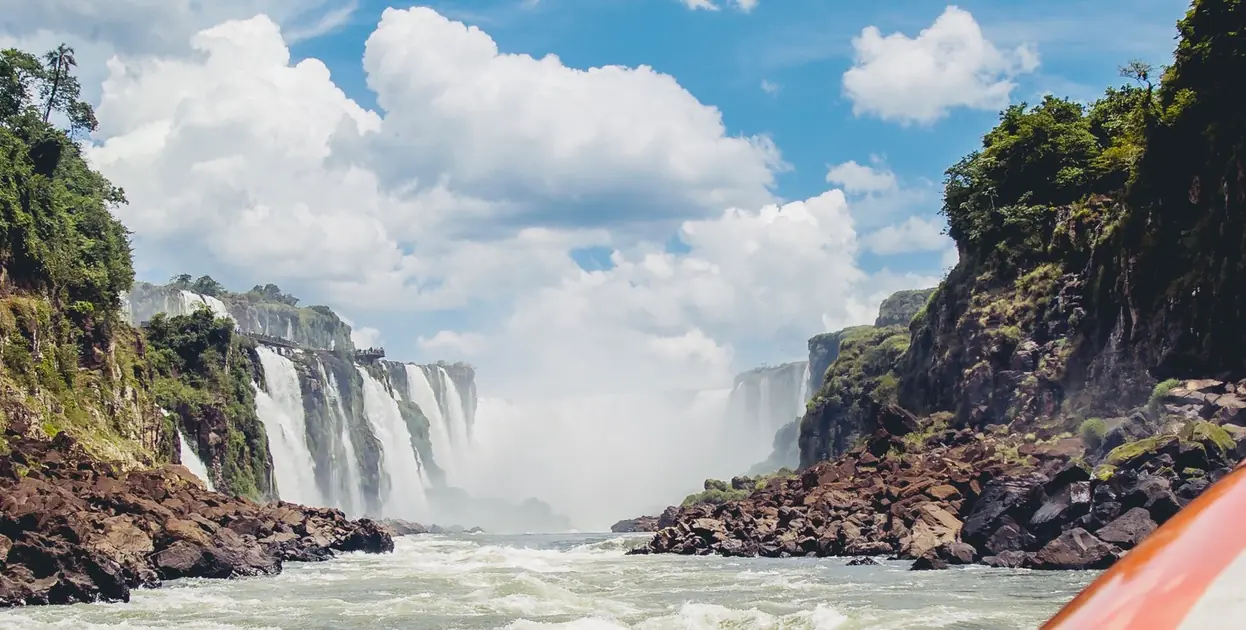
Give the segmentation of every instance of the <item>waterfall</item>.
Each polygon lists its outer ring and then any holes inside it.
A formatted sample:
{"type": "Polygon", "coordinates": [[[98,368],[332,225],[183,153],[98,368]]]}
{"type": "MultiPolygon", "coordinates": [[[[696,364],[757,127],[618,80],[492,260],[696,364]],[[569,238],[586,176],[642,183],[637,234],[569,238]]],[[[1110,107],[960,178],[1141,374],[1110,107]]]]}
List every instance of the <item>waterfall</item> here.
{"type": "Polygon", "coordinates": [[[216,316],[236,320],[222,301],[215,297],[201,294],[186,290],[182,290],[178,292],[178,305],[176,309],[170,309],[166,303],[165,311],[172,315],[190,314],[201,304],[207,306],[216,316]]]}
{"type": "Polygon", "coordinates": [[[308,445],[306,421],[298,375],[292,362],[269,347],[259,345],[257,352],[263,368],[267,391],[256,387],[256,412],[265,428],[281,499],[306,505],[320,506],[326,504],[315,482],[314,468],[315,464],[308,445]]]}
{"type": "Polygon", "coordinates": [[[445,483],[454,486],[459,457],[451,438],[451,430],[423,366],[404,364],[404,368],[406,375],[408,392],[412,402],[420,408],[429,422],[429,435],[436,462],[445,474],[445,483]]]}
{"type": "Polygon", "coordinates": [[[215,490],[209,476],[205,465],[189,444],[189,438],[183,433],[179,431],[180,435],[180,458],[182,465],[186,467],[190,472],[203,481],[209,490],[215,490]]]}
{"type": "Polygon", "coordinates": [[[349,515],[360,515],[363,510],[363,503],[360,494],[362,483],[359,464],[351,434],[349,419],[343,407],[341,393],[335,376],[327,372],[322,364],[317,363],[321,381],[327,384],[326,389],[330,410],[339,426],[340,446],[344,452],[342,465],[334,467],[334,477],[338,482],[335,491],[336,505],[349,515]]]}
{"type": "Polygon", "coordinates": [[[373,432],[382,444],[382,466],[388,477],[388,488],[383,500],[383,512],[390,517],[417,519],[426,514],[425,479],[423,470],[412,444],[411,435],[395,400],[380,382],[375,379],[363,367],[355,366],[363,380],[363,387],[365,414],[373,432]]]}
{"type": "Polygon", "coordinates": [[[463,400],[458,391],[457,386],[443,367],[437,366],[443,380],[445,392],[441,401],[449,431],[451,439],[458,448],[467,448],[469,443],[468,434],[467,417],[463,407],[463,400]]]}
{"type": "Polygon", "coordinates": [[[798,399],[798,408],[803,409],[805,405],[811,398],[813,393],[809,387],[811,376],[811,372],[810,363],[806,360],[804,372],[801,378],[798,399]]]}

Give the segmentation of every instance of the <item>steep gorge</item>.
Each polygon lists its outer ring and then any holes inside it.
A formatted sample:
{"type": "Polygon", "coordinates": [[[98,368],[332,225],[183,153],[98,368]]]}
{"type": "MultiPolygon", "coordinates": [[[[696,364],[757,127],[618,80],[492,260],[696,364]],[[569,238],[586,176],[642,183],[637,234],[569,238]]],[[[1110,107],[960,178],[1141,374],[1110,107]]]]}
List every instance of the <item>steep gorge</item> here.
{"type": "Polygon", "coordinates": [[[1246,8],[1239,0],[1195,0],[1181,23],[1174,62],[1154,85],[1154,70],[1135,62],[1123,70],[1135,83],[1111,89],[1089,106],[1049,96],[1039,104],[1008,107],[977,150],[947,170],[943,211],[960,254],[959,262],[907,325],[880,316],[880,326],[852,329],[818,340],[819,357],[833,357],[800,429],[801,476],[773,480],[744,500],[683,509],[644,551],[757,555],[899,555],[928,568],[967,562],[1054,569],[1104,567],[1227,472],[1246,450],[1243,343],[1238,332],[1246,320],[1241,274],[1246,267],[1246,118],[1230,90],[1246,68],[1241,32],[1246,26],[1246,8]]]}

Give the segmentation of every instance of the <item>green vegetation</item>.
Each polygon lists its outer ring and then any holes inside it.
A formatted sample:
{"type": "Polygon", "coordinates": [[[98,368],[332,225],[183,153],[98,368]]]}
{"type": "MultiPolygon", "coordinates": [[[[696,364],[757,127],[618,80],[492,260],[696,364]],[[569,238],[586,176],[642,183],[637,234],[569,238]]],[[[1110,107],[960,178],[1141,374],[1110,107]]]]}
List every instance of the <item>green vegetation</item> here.
{"type": "Polygon", "coordinates": [[[1152,391],[1147,403],[1147,411],[1154,417],[1158,417],[1161,413],[1161,405],[1165,397],[1174,389],[1180,386],[1182,381],[1175,379],[1167,379],[1157,384],[1152,391]]]}
{"type": "Polygon", "coordinates": [[[1236,443],[1226,430],[1210,422],[1204,421],[1195,421],[1185,425],[1180,434],[1181,439],[1185,441],[1199,444],[1210,451],[1214,450],[1216,455],[1223,461],[1236,461],[1235,457],[1229,456],[1236,451],[1236,443]]]}
{"type": "Polygon", "coordinates": [[[219,462],[222,478],[217,485],[235,494],[260,499],[276,497],[271,474],[271,462],[264,428],[256,414],[255,397],[251,382],[260,375],[253,362],[254,342],[235,333],[233,321],[215,317],[205,306],[190,315],[170,317],[158,313],[147,325],[147,336],[150,346],[150,361],[155,374],[154,393],[159,406],[178,415],[188,434],[199,435],[202,428],[221,437],[224,445],[198,455],[206,462],[219,462]]]}
{"type": "Polygon", "coordinates": [[[1089,450],[1097,450],[1102,444],[1108,429],[1104,420],[1100,418],[1088,418],[1080,424],[1079,433],[1083,442],[1089,450]]]}
{"type": "Polygon", "coordinates": [[[74,137],[96,129],[92,108],[80,99],[74,51],[63,45],[40,58],[14,49],[0,50],[0,427],[15,428],[36,436],[68,432],[95,456],[129,467],[150,465],[168,457],[172,442],[160,429],[162,422],[148,396],[148,374],[138,336],[124,326],[118,326],[119,296],[134,281],[127,230],[113,216],[111,210],[125,201],[124,192],[88,166],[74,137]],[[67,129],[58,128],[57,121],[67,122],[67,129]]]}
{"type": "Polygon", "coordinates": [[[738,477],[731,482],[714,479],[705,480],[702,492],[692,494],[686,497],[681,504],[684,507],[700,504],[707,504],[720,505],[727,502],[745,499],[755,491],[763,489],[774,479],[785,479],[793,477],[795,473],[787,468],[783,468],[773,473],[751,477],[738,477]]]}
{"type": "Polygon", "coordinates": [[[94,360],[96,351],[107,345],[119,305],[119,296],[134,280],[127,230],[111,215],[110,208],[125,201],[123,191],[89,168],[71,134],[93,131],[97,123],[89,105],[79,99],[79,84],[69,71],[75,63],[72,50],[62,46],[41,59],[14,49],[0,51],[0,270],[0,285],[48,297],[53,305],[54,327],[62,343],[76,343],[84,359],[94,360]],[[60,114],[71,122],[68,132],[48,123],[51,114],[60,114]]]}
{"type": "Polygon", "coordinates": [[[1087,108],[1070,100],[1048,96],[1036,106],[1014,105],[1002,112],[999,124],[983,137],[983,148],[965,157],[946,172],[943,214],[948,218],[950,235],[975,258],[1008,268],[1022,267],[1050,259],[1051,239],[1061,218],[1061,209],[1099,195],[1108,195],[1121,191],[1140,155],[1144,105],[1152,98],[1150,89],[1134,86],[1109,89],[1103,97],[1087,108]]]}
{"type": "Polygon", "coordinates": [[[859,408],[865,400],[881,405],[894,402],[898,381],[895,370],[899,358],[909,345],[909,333],[902,325],[879,328],[865,326],[846,330],[841,342],[839,356],[827,371],[825,383],[816,397],[835,407],[846,410],[859,408]]]}
{"type": "Polygon", "coordinates": [[[874,324],[877,328],[895,325],[907,326],[917,313],[923,310],[935,290],[935,288],[920,289],[900,291],[890,296],[881,303],[878,316],[874,324]]]}

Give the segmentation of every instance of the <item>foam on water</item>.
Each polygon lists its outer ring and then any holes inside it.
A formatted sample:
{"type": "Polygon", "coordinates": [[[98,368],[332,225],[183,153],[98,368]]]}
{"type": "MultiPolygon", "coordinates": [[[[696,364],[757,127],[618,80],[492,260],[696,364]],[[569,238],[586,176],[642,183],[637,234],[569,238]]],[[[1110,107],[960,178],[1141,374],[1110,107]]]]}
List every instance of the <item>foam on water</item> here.
{"type": "Polygon", "coordinates": [[[393,555],[346,554],[329,563],[289,563],[278,577],[232,580],[178,580],[161,589],[135,591],[130,604],[93,604],[68,607],[31,607],[0,612],[0,630],[191,628],[197,630],[273,628],[283,630],[443,629],[447,628],[696,630],[713,628],[831,630],[947,628],[1007,630],[1036,627],[1086,584],[1094,574],[976,569],[915,573],[898,561],[871,567],[847,567],[844,559],[756,559],[662,556],[624,556],[626,550],[646,540],[644,536],[597,535],[425,536],[398,539],[393,555]]]}

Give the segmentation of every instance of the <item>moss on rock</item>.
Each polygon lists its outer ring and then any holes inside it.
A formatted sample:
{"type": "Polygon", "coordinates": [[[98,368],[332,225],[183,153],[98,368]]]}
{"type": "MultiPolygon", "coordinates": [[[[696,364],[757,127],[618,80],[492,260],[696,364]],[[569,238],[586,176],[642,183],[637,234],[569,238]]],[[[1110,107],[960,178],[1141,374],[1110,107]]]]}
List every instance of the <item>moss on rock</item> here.
{"type": "Polygon", "coordinates": [[[1178,436],[1172,435],[1156,435],[1120,445],[1108,453],[1104,460],[1104,464],[1115,467],[1125,466],[1139,458],[1162,450],[1179,442],[1178,436]]]}

